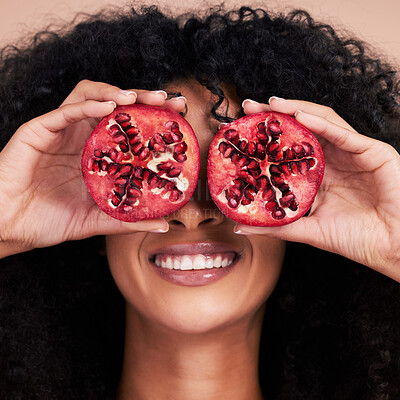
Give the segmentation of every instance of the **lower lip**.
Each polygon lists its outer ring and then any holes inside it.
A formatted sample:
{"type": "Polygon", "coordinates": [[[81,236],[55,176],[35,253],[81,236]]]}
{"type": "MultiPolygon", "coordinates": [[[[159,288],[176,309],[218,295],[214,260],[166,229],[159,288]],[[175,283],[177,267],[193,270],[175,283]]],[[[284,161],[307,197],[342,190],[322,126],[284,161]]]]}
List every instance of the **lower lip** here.
{"type": "Polygon", "coordinates": [[[174,284],[184,286],[203,286],[217,281],[229,273],[237,263],[237,258],[228,266],[219,268],[215,268],[196,270],[177,270],[164,268],[156,266],[153,262],[150,262],[153,268],[160,277],[165,280],[174,284]]]}

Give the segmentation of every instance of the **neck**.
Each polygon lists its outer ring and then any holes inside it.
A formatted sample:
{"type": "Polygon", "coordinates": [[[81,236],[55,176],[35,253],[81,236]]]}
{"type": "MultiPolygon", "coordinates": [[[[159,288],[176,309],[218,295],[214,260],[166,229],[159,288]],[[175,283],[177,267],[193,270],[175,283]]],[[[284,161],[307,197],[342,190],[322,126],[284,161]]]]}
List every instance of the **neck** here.
{"type": "Polygon", "coordinates": [[[197,334],[185,334],[152,324],[144,320],[127,304],[126,337],[123,370],[120,384],[118,400],[141,400],[174,398],[176,400],[219,400],[223,399],[238,400],[262,400],[258,374],[258,354],[263,312],[259,311],[253,318],[241,321],[231,326],[217,329],[212,332],[197,334]]]}

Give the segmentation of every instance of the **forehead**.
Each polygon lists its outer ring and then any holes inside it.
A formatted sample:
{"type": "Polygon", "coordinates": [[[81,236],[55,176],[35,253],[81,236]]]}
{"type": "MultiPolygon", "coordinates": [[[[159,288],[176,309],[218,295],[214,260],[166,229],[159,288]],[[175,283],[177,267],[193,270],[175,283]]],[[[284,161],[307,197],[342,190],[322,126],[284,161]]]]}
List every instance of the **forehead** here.
{"type": "MultiPolygon", "coordinates": [[[[192,113],[201,114],[206,118],[212,118],[211,111],[213,106],[218,99],[217,95],[212,95],[211,91],[193,79],[176,82],[167,85],[164,89],[169,93],[179,93],[187,98],[187,115],[194,115],[192,113]]],[[[228,110],[228,117],[235,119],[241,116],[242,111],[241,106],[241,100],[237,95],[235,86],[230,84],[221,84],[220,87],[222,90],[229,103],[228,110]]],[[[224,114],[228,103],[225,100],[220,107],[219,113],[224,114]]]]}

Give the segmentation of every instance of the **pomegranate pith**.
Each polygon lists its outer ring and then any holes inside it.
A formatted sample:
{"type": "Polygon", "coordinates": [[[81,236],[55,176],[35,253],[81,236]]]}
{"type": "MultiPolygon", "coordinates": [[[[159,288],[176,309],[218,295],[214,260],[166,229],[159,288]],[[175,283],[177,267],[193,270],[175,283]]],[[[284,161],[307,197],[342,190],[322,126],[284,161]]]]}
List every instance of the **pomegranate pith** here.
{"type": "Polygon", "coordinates": [[[141,220],[159,218],[170,214],[181,208],[188,202],[196,187],[199,170],[199,147],[196,136],[188,122],[176,112],[160,107],[136,104],[134,105],[117,107],[112,113],[101,120],[86,143],[81,162],[83,177],[89,192],[100,209],[116,219],[131,222],[141,220]]]}
{"type": "Polygon", "coordinates": [[[258,226],[276,226],[291,223],[303,216],[311,207],[323,177],[325,163],[322,149],[317,140],[310,131],[288,115],[274,112],[264,112],[246,116],[224,126],[216,135],[209,148],[207,173],[210,193],[215,203],[222,212],[230,218],[240,223],[258,226]]]}

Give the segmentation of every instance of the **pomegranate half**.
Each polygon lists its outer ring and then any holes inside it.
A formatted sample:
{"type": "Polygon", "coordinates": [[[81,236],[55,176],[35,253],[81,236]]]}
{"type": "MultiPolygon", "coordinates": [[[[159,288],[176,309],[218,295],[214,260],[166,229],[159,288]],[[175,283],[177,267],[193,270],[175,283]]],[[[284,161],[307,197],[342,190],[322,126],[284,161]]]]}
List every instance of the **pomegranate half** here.
{"type": "Polygon", "coordinates": [[[258,226],[277,226],[294,222],[305,214],[311,207],[323,177],[325,162],[320,144],[310,131],[288,115],[274,112],[264,112],[246,116],[236,120],[220,129],[210,145],[207,170],[209,190],[213,200],[220,210],[231,219],[244,224],[258,226]]]}
{"type": "Polygon", "coordinates": [[[162,107],[134,104],[135,105],[117,107],[112,113],[101,120],[87,141],[82,156],[81,164],[84,181],[90,194],[101,210],[117,219],[130,222],[141,220],[158,218],[171,214],[185,205],[191,197],[196,187],[199,170],[199,147],[196,136],[188,122],[176,112],[162,107]]]}

